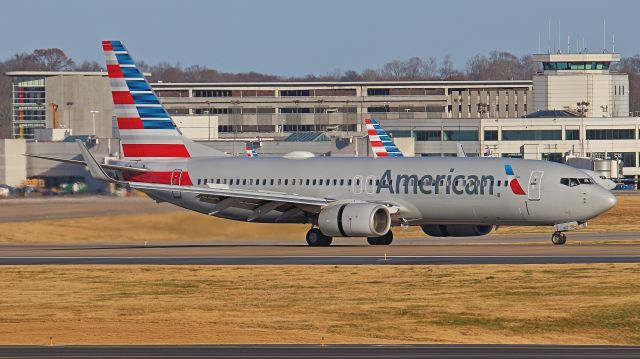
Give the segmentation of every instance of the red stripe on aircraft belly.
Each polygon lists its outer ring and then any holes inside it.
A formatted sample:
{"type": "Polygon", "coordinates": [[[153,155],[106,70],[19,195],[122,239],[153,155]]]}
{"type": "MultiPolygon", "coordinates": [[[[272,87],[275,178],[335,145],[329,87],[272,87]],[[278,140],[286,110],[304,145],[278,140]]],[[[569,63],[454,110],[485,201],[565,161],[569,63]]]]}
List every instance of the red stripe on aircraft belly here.
{"type": "Polygon", "coordinates": [[[122,145],[124,157],[177,157],[188,158],[190,156],[184,144],[124,144],[122,145]]]}
{"type": "MultiPolygon", "coordinates": [[[[123,173],[123,178],[127,181],[148,183],[163,184],[172,184],[172,180],[173,172],[147,172],[141,174],[123,173]]],[[[181,176],[176,174],[175,180],[173,184],[187,186],[192,186],[193,184],[189,176],[188,172],[184,171],[181,174],[181,176]]]]}
{"type": "Polygon", "coordinates": [[[117,119],[118,123],[118,128],[121,129],[144,129],[143,123],[142,122],[140,118],[119,118],[117,119]]]}

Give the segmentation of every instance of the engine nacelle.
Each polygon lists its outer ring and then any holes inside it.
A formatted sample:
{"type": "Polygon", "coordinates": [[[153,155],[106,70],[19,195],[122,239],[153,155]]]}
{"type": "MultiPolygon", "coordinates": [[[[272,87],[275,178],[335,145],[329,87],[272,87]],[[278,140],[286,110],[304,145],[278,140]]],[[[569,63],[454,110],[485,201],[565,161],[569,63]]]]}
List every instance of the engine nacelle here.
{"type": "Polygon", "coordinates": [[[437,237],[456,237],[479,236],[487,235],[493,230],[493,226],[489,225],[454,224],[444,225],[432,224],[422,225],[421,227],[424,233],[430,236],[437,237]]]}
{"type": "Polygon", "coordinates": [[[352,203],[348,204],[336,205],[323,209],[320,213],[318,219],[318,225],[321,232],[325,235],[333,237],[378,237],[384,235],[389,231],[391,224],[391,219],[389,210],[384,206],[378,204],[366,203],[352,203]]]}

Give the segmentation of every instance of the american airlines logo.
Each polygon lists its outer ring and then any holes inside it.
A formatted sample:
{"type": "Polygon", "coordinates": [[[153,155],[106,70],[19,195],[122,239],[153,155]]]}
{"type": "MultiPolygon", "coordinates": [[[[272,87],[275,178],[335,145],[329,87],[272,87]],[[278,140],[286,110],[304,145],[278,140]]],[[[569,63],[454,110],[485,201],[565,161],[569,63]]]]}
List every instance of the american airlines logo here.
{"type": "Polygon", "coordinates": [[[516,178],[513,170],[510,164],[505,164],[504,169],[505,167],[505,173],[507,174],[510,187],[515,195],[524,195],[526,194],[519,182],[516,178]]]}
{"type": "Polygon", "coordinates": [[[477,195],[494,194],[495,178],[491,175],[455,175],[452,167],[449,174],[429,175],[420,176],[416,174],[397,174],[394,179],[391,170],[386,170],[379,181],[377,182],[376,193],[380,193],[384,190],[392,194],[407,194],[411,193],[434,194],[477,195]]]}

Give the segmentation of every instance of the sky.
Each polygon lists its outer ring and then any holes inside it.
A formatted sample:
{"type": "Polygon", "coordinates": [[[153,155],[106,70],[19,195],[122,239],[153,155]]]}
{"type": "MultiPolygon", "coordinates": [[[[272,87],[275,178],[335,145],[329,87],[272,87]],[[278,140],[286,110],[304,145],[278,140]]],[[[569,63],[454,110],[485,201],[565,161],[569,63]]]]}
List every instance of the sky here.
{"type": "Polygon", "coordinates": [[[561,50],[566,51],[568,34],[571,39],[571,50],[575,51],[577,39],[584,40],[590,52],[603,51],[603,21],[606,21],[607,47],[611,52],[611,37],[615,33],[615,50],[625,57],[640,53],[637,20],[640,10],[640,1],[544,0],[527,1],[509,0],[460,0],[448,1],[386,0],[232,0],[226,1],[184,0],[57,0],[13,0],[2,3],[3,19],[0,23],[0,58],[4,59],[18,52],[30,52],[37,48],[61,48],[78,63],[87,60],[103,62],[100,41],[104,39],[122,40],[134,58],[152,64],[161,62],[178,63],[184,66],[199,64],[227,72],[244,72],[253,71],[284,76],[323,75],[337,70],[380,68],[384,63],[397,59],[407,59],[413,56],[442,58],[449,54],[457,68],[463,69],[467,58],[477,54],[487,54],[492,50],[508,51],[518,55],[537,53],[539,44],[542,52],[547,52],[549,23],[552,31],[551,49],[557,48],[559,22],[561,50]]]}

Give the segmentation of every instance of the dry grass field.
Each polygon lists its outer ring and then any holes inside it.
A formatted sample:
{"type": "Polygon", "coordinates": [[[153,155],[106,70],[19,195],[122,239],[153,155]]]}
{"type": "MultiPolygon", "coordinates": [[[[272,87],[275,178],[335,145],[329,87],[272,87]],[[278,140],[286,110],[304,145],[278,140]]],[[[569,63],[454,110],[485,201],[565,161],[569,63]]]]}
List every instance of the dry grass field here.
{"type": "Polygon", "coordinates": [[[640,344],[640,264],[595,264],[586,265],[358,266],[260,266],[259,270],[249,266],[2,266],[0,273],[0,344],[46,344],[52,335],[56,344],[289,343],[320,343],[322,336],[329,343],[485,343],[640,344]]]}
{"type": "MultiPolygon", "coordinates": [[[[304,225],[260,224],[230,221],[182,210],[170,211],[164,209],[158,212],[120,215],[104,215],[82,218],[77,218],[5,222],[0,224],[0,243],[137,243],[148,241],[156,243],[177,242],[205,242],[247,240],[289,240],[298,242],[303,239],[308,226],[304,225]]],[[[582,231],[598,232],[621,231],[640,231],[640,196],[619,196],[618,205],[607,213],[589,222],[589,228],[582,231]]],[[[496,233],[501,234],[524,233],[550,233],[550,227],[501,227],[496,233]]],[[[418,227],[405,231],[396,230],[396,237],[425,237],[418,227]]],[[[101,206],[100,202],[96,202],[96,206],[101,206]]]]}

